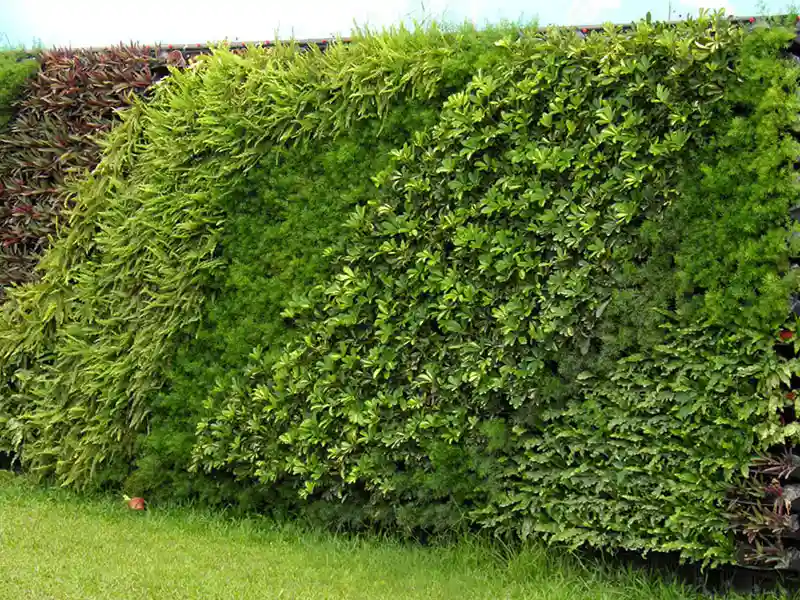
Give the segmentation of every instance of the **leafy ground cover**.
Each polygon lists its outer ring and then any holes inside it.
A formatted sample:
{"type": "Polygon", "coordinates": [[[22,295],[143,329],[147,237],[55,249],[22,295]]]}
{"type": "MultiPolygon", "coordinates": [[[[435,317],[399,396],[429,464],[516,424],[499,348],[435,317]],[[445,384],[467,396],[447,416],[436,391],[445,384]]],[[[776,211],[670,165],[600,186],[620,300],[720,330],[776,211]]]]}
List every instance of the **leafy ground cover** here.
{"type": "Polygon", "coordinates": [[[391,599],[433,598],[604,599],[686,600],[703,597],[697,591],[638,572],[580,560],[533,544],[512,555],[501,556],[497,549],[469,538],[449,546],[422,547],[384,539],[347,537],[308,531],[295,526],[277,526],[265,520],[225,518],[221,513],[175,508],[156,509],[135,514],[113,499],[88,499],[63,490],[55,491],[33,487],[27,479],[0,472],[0,599],[34,599],[199,598],[304,598],[391,599]]]}

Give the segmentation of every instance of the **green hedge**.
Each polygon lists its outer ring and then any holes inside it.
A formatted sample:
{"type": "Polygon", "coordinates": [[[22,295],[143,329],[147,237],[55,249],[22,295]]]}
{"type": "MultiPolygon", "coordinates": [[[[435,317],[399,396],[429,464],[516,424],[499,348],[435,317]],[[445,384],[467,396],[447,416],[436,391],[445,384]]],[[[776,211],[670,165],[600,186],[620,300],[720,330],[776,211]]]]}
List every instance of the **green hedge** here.
{"type": "Polygon", "coordinates": [[[224,391],[235,382],[254,349],[269,344],[260,351],[276,353],[296,331],[280,313],[288,301],[324,279],[329,270],[328,256],[341,235],[342,225],[355,206],[369,199],[372,186],[370,175],[388,164],[388,152],[425,121],[433,121],[436,114],[422,103],[415,102],[406,107],[394,106],[391,120],[371,120],[358,125],[334,141],[280,151],[278,160],[271,152],[252,169],[246,185],[224,205],[227,218],[220,245],[225,275],[214,282],[207,293],[209,300],[199,328],[185,332],[172,368],[167,372],[166,390],[153,401],[150,430],[141,436],[135,472],[124,484],[134,493],[146,493],[148,497],[195,498],[200,494],[205,501],[231,500],[239,506],[252,506],[258,499],[249,485],[221,484],[221,473],[209,479],[188,472],[197,423],[204,411],[203,404],[217,389],[224,391]]]}
{"type": "Polygon", "coordinates": [[[40,67],[38,61],[26,57],[22,51],[0,51],[0,130],[4,130],[13,116],[16,102],[23,92],[26,83],[40,67]]]}
{"type": "Polygon", "coordinates": [[[287,489],[295,490],[298,503],[356,506],[362,520],[413,529],[476,525],[523,537],[535,532],[553,541],[662,551],[675,550],[692,559],[731,560],[735,549],[728,511],[729,491],[746,481],[755,454],[796,435],[797,424],[782,428],[776,408],[785,402],[779,386],[798,365],[776,358],[773,346],[797,277],[788,273],[787,214],[796,192],[790,166],[799,149],[787,130],[795,122],[797,70],[776,58],[790,33],[767,30],[747,36],[727,25],[689,24],[672,31],[642,23],[629,35],[612,31],[580,40],[570,31],[504,42],[508,56],[445,101],[436,127],[416,132],[376,177],[376,197],[351,215],[346,247],[337,257],[335,275],[283,314],[303,323],[301,336],[276,358],[253,359],[245,380],[218,394],[217,415],[201,424],[195,465],[258,481],[280,502],[287,489]]]}
{"type": "Polygon", "coordinates": [[[341,523],[430,530],[468,526],[522,538],[535,533],[555,542],[678,552],[687,558],[732,562],[736,543],[728,501],[743,497],[758,453],[798,437],[798,423],[781,424],[784,390],[799,364],[776,355],[773,347],[798,280],[789,267],[789,207],[797,194],[791,166],[800,147],[787,132],[796,123],[798,70],[778,56],[793,33],[779,26],[746,31],[716,16],[669,27],[642,21],[627,33],[613,28],[584,38],[565,30],[421,31],[370,35],[323,53],[286,46],[235,55],[222,49],[157,88],[151,103],[136,102],[109,137],[100,167],[76,186],[69,230],[43,258],[41,281],[12,290],[0,321],[0,450],[15,452],[26,468],[69,485],[119,485],[157,493],[301,512],[341,523]]]}

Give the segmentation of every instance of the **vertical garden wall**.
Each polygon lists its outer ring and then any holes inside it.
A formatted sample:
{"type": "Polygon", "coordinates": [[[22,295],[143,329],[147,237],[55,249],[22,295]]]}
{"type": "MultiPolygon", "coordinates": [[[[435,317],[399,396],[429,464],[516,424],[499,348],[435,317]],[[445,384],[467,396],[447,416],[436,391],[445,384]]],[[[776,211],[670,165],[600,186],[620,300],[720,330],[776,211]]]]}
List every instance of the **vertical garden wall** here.
{"type": "Polygon", "coordinates": [[[36,279],[35,268],[51,237],[57,234],[59,218],[67,200],[66,180],[70,177],[79,177],[96,166],[101,154],[101,138],[117,120],[116,112],[128,106],[134,96],[142,96],[155,81],[153,70],[164,66],[164,59],[154,59],[144,47],[121,46],[99,51],[65,49],[40,52],[34,61],[19,51],[6,54],[8,65],[0,74],[4,91],[0,93],[0,126],[4,126],[0,148],[0,301],[4,296],[6,286],[36,279]]]}
{"type": "Polygon", "coordinates": [[[237,54],[220,49],[171,76],[147,101],[135,100],[105,140],[98,168],[70,185],[69,225],[42,258],[39,281],[10,288],[0,321],[0,446],[33,473],[77,486],[126,486],[133,491],[298,513],[330,523],[418,531],[482,528],[500,535],[615,548],[680,552],[683,557],[714,562],[748,561],[783,566],[793,559],[790,472],[776,470],[766,457],[791,446],[798,434],[790,385],[799,367],[793,351],[774,352],[796,329],[786,301],[797,288],[789,213],[798,191],[794,177],[799,69],[783,55],[794,32],[775,22],[749,28],[713,16],[672,26],[644,21],[625,31],[612,27],[585,36],[564,30],[399,30],[330,46],[325,53],[289,44],[237,54]]]}

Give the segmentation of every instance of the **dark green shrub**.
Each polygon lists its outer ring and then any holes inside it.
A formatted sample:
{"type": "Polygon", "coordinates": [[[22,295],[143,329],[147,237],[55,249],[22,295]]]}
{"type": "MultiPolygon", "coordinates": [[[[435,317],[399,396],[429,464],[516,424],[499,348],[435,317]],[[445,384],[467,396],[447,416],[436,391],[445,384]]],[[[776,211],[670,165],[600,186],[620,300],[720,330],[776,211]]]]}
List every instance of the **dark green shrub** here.
{"type": "Polygon", "coordinates": [[[797,68],[776,58],[792,34],[781,29],[747,34],[726,23],[697,22],[671,29],[641,22],[631,34],[612,30],[580,40],[571,32],[551,32],[543,39],[506,40],[507,58],[447,99],[436,127],[416,133],[377,177],[376,198],[353,212],[346,248],[337,258],[337,273],[284,315],[303,322],[302,333],[279,357],[255,357],[247,371],[249,383],[230,387],[215,416],[201,425],[196,467],[230,471],[269,490],[296,489],[298,507],[316,501],[359,506],[363,520],[410,528],[450,527],[464,522],[523,537],[535,532],[554,542],[677,552],[688,558],[723,562],[735,559],[728,507],[730,490],[745,485],[757,453],[796,437],[798,424],[780,425],[778,410],[786,401],[780,388],[798,368],[797,361],[777,358],[773,346],[797,278],[788,271],[788,208],[797,194],[790,167],[799,147],[788,133],[797,113],[797,68]]]}

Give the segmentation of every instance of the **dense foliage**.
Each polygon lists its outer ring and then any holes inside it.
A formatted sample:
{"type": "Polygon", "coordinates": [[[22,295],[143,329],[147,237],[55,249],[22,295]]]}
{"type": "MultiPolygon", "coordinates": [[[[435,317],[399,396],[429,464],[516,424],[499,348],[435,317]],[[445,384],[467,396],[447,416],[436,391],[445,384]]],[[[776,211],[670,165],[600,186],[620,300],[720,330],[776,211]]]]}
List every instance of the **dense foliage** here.
{"type": "Polygon", "coordinates": [[[8,284],[29,281],[35,277],[34,269],[51,236],[55,235],[66,195],[65,178],[93,169],[99,160],[101,149],[97,136],[109,130],[116,119],[116,112],[130,103],[130,94],[142,95],[153,82],[149,54],[143,47],[125,46],[101,51],[67,50],[41,52],[41,69],[28,84],[12,121],[0,144],[0,301],[8,284]]]}
{"type": "Polygon", "coordinates": [[[469,525],[523,538],[535,531],[552,541],[680,552],[689,559],[734,560],[728,500],[746,484],[757,454],[798,437],[798,423],[782,423],[778,411],[787,401],[781,389],[799,365],[774,353],[777,330],[786,324],[787,298],[799,283],[789,265],[789,207],[797,193],[791,165],[800,148],[788,131],[799,112],[797,68],[778,56],[792,33],[778,26],[748,32],[724,20],[702,19],[672,27],[643,21],[627,32],[612,28],[583,37],[564,30],[418,31],[365,36],[351,45],[304,51],[290,45],[236,55],[222,49],[158,86],[150,103],[136,101],[107,139],[100,166],[75,186],[69,229],[42,258],[41,281],[11,289],[0,322],[0,450],[15,452],[25,467],[66,484],[125,484],[139,489],[321,514],[330,521],[427,530],[469,525]]]}

